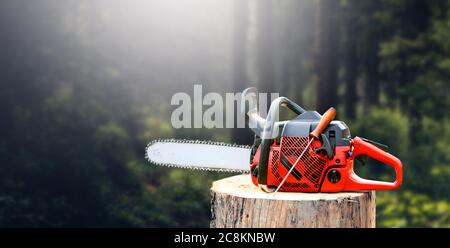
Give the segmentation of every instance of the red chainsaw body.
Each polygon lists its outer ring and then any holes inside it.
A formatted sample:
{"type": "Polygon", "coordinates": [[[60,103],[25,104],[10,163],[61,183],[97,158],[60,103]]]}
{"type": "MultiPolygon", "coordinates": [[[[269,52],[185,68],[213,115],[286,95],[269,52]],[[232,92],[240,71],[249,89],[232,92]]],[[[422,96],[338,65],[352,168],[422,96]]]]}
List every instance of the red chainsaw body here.
{"type": "MultiPolygon", "coordinates": [[[[314,140],[312,144],[301,158],[282,186],[280,191],[303,192],[332,192],[347,191],[370,190],[386,190],[398,188],[402,182],[402,165],[400,160],[376,146],[356,136],[346,145],[334,147],[333,157],[329,158],[326,153],[314,151],[323,145],[320,140],[314,140]],[[360,155],[366,155],[383,163],[394,168],[396,175],[396,180],[393,182],[387,182],[363,179],[356,175],[353,169],[354,163],[354,159],[360,155]]],[[[282,136],[278,143],[275,139],[270,147],[268,162],[267,177],[267,185],[273,187],[277,187],[281,182],[290,168],[296,161],[305,148],[310,138],[306,136],[282,136]]],[[[259,146],[251,161],[250,167],[253,172],[258,167],[261,150],[259,146]]],[[[258,186],[258,178],[254,173],[251,173],[253,183],[258,186]]]]}
{"type": "Polygon", "coordinates": [[[245,104],[241,106],[241,112],[247,114],[249,126],[256,135],[250,152],[250,171],[253,183],[266,192],[273,192],[278,189],[282,191],[307,192],[330,192],[368,190],[389,190],[398,188],[402,182],[402,165],[400,160],[383,150],[388,146],[363,138],[356,137],[352,139],[349,128],[344,122],[334,119],[336,112],[335,108],[330,108],[322,115],[315,111],[307,111],[286,97],[279,97],[272,101],[266,118],[262,118],[258,113],[256,94],[256,89],[250,87],[243,92],[241,102],[245,103],[248,99],[248,112],[245,104]],[[355,159],[361,160],[359,156],[367,156],[394,168],[396,175],[395,182],[387,182],[363,179],[354,172],[354,163],[355,159]],[[282,121],[278,120],[280,107],[286,108],[297,115],[294,119],[282,121]]]}

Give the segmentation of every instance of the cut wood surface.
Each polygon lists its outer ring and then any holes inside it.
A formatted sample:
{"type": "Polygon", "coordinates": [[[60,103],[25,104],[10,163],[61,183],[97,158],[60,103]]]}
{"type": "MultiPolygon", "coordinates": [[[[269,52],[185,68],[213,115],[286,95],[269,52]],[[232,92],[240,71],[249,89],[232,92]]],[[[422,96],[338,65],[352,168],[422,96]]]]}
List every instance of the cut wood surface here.
{"type": "Polygon", "coordinates": [[[359,227],[363,228],[368,227],[375,227],[375,191],[362,192],[316,193],[279,192],[275,195],[261,191],[258,187],[254,186],[251,181],[250,175],[238,175],[213,182],[211,189],[212,198],[211,203],[212,218],[210,226],[219,228],[222,227],[359,227]]]}

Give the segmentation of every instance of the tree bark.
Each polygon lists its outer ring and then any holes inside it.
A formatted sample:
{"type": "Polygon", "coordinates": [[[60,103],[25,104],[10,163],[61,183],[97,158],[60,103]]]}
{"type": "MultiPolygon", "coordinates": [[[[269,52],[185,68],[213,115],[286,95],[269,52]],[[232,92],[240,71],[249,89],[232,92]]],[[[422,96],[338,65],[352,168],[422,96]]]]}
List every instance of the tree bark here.
{"type": "Polygon", "coordinates": [[[319,193],[296,193],[279,192],[275,196],[263,192],[253,185],[249,175],[240,175],[227,178],[214,182],[211,189],[212,198],[211,203],[212,218],[210,226],[215,228],[232,227],[248,228],[255,227],[337,227],[371,228],[375,227],[375,191],[361,192],[319,193]]]}

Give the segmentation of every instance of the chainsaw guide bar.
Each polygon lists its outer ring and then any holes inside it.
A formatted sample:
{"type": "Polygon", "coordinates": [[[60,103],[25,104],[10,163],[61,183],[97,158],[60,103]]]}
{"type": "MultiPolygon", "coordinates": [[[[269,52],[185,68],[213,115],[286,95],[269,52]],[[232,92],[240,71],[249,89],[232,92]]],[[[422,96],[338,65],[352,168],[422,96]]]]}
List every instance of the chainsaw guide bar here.
{"type": "Polygon", "coordinates": [[[151,142],[146,146],[145,156],[148,161],[156,165],[161,166],[206,171],[228,172],[239,173],[249,173],[250,169],[248,163],[250,156],[250,146],[244,145],[230,144],[222,142],[207,141],[195,140],[159,139],[151,142]]]}

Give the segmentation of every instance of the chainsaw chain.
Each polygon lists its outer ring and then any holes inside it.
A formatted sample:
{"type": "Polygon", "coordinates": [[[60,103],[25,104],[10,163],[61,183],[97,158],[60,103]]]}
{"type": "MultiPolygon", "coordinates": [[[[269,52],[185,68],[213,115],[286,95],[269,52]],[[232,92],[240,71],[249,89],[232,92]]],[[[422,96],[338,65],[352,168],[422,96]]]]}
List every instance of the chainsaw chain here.
{"type": "Polygon", "coordinates": [[[151,142],[146,146],[145,153],[145,157],[150,163],[161,166],[186,169],[187,168],[193,170],[206,171],[225,172],[240,173],[244,173],[246,174],[250,172],[247,170],[229,169],[221,168],[217,168],[201,167],[193,165],[187,165],[183,166],[175,164],[169,163],[162,163],[156,162],[152,160],[148,157],[147,151],[149,147],[155,143],[173,143],[196,144],[201,144],[219,146],[231,147],[251,149],[251,147],[247,145],[230,144],[223,142],[208,141],[198,140],[176,139],[156,139],[151,142]]]}

